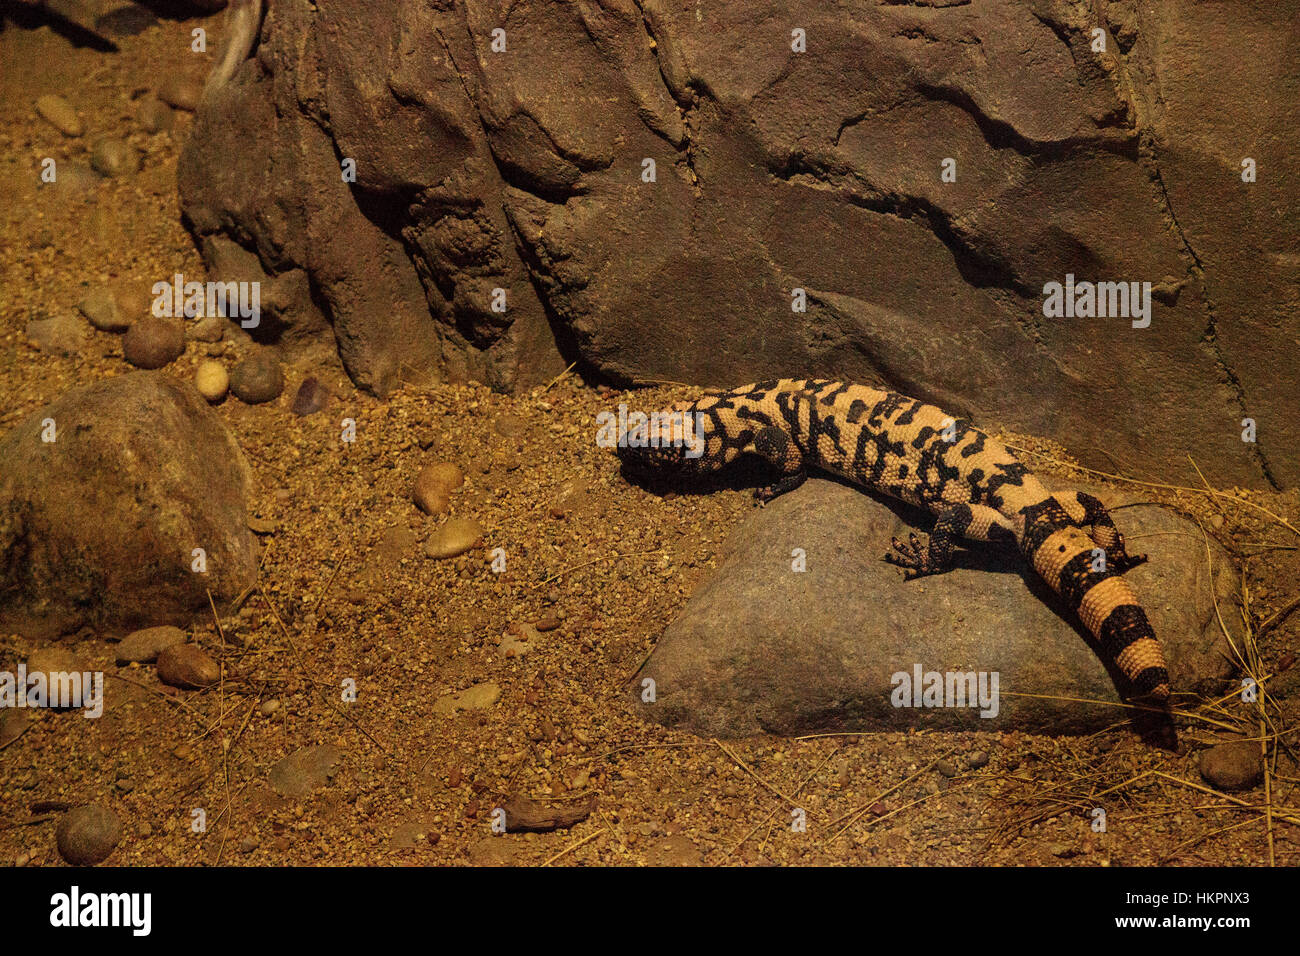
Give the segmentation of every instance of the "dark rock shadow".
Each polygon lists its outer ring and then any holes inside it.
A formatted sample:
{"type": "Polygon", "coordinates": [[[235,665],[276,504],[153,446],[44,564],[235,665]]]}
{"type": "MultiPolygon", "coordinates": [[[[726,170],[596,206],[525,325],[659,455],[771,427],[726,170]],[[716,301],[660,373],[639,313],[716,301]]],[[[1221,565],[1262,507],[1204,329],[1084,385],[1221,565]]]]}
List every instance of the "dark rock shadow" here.
{"type": "Polygon", "coordinates": [[[14,0],[0,0],[0,31],[8,23],[19,29],[34,30],[45,26],[75,45],[88,47],[101,52],[116,53],[120,49],[109,37],[96,33],[90,24],[83,26],[64,16],[45,8],[33,7],[18,3],[14,0]]]}

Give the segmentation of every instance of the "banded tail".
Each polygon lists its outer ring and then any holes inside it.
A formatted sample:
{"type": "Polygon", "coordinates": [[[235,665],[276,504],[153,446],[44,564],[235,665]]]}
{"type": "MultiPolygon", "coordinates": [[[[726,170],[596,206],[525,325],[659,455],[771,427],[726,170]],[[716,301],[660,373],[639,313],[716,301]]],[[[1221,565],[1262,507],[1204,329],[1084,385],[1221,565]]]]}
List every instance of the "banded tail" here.
{"type": "Polygon", "coordinates": [[[1093,537],[1072,523],[1056,520],[1048,513],[1027,526],[1022,546],[1030,563],[1047,584],[1062,597],[1097,641],[1104,660],[1113,662],[1138,694],[1163,704],[1170,698],[1169,676],[1163,652],[1137,596],[1121,573],[1142,559],[1131,558],[1124,550],[1122,537],[1111,527],[1094,526],[1093,537]]]}

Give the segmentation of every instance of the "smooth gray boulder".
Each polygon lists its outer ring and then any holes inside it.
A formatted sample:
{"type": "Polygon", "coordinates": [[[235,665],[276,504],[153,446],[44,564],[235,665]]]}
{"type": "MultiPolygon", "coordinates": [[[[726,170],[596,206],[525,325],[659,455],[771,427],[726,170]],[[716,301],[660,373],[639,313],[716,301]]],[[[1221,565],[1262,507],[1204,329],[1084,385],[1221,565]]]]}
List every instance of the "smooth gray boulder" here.
{"type": "MultiPolygon", "coordinates": [[[[815,478],[750,517],[731,535],[716,573],[696,590],[632,683],[636,706],[645,718],[705,736],[727,737],[909,728],[1021,731],[1060,734],[1092,732],[1126,720],[1125,710],[1053,697],[1120,702],[1115,685],[1067,610],[1014,552],[974,543],[950,573],[905,582],[899,569],[881,560],[893,537],[929,527],[929,518],[903,504],[892,507],[852,487],[815,478]],[[983,717],[975,707],[895,707],[891,702],[895,673],[920,671],[998,673],[997,716],[983,717]],[[655,680],[655,703],[642,702],[644,678],[655,680]],[[806,553],[806,571],[792,571],[795,548],[806,553]]],[[[1213,581],[1224,622],[1231,628],[1236,620],[1237,576],[1220,548],[1211,543],[1215,572],[1210,574],[1204,538],[1196,525],[1157,505],[1136,505],[1114,514],[1134,553],[1149,553],[1150,560],[1127,574],[1165,648],[1175,692],[1217,690],[1230,669],[1210,590],[1213,581]]],[[[1111,507],[1117,495],[1090,488],[1111,507]]]]}

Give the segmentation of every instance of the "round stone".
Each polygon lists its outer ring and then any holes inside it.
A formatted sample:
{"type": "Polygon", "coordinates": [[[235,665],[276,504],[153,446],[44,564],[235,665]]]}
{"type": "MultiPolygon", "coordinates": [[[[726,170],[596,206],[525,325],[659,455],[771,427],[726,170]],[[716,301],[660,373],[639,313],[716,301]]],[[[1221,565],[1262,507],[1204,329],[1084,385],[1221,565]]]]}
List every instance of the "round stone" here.
{"type": "Polygon", "coordinates": [[[253,353],[236,365],[230,376],[230,391],[243,402],[250,404],[257,404],[272,401],[280,395],[284,386],[283,375],[279,363],[271,352],[263,350],[253,353]]]}
{"type": "Polygon", "coordinates": [[[413,489],[413,500],[421,510],[428,514],[439,514],[447,510],[450,493],[461,486],[464,481],[464,476],[460,468],[450,462],[438,462],[427,465],[416,479],[413,489]]]}
{"type": "Polygon", "coordinates": [[[185,342],[183,326],[179,321],[148,315],[131,325],[123,339],[124,356],[130,364],[143,369],[156,369],[164,367],[183,353],[185,342]]]}
{"type": "Polygon", "coordinates": [[[161,681],[172,686],[187,689],[200,689],[216,684],[220,679],[220,667],[200,646],[190,644],[179,644],[164,648],[157,657],[157,671],[161,681]]]}
{"type": "Polygon", "coordinates": [[[52,94],[46,94],[37,99],[36,108],[39,115],[67,137],[80,137],[83,132],[83,125],[74,108],[67,100],[60,96],[52,94]]]}
{"type": "Polygon", "coordinates": [[[442,559],[458,556],[472,549],[484,533],[481,525],[474,519],[458,517],[453,517],[435,531],[425,544],[425,552],[428,557],[442,559]]]}
{"type": "Polygon", "coordinates": [[[159,100],[153,97],[147,97],[141,102],[138,112],[139,121],[145,130],[152,133],[167,131],[173,128],[175,118],[172,109],[159,100]]]}
{"type": "Polygon", "coordinates": [[[67,812],[59,822],[56,829],[56,841],[60,854],[71,864],[84,866],[97,864],[108,858],[123,836],[123,828],[116,814],[102,806],[92,804],[74,808],[67,812]]]}
{"type": "Polygon", "coordinates": [[[151,299],[148,290],[148,284],[140,280],[123,280],[114,284],[113,293],[120,316],[128,326],[143,317],[152,314],[150,309],[151,299]]]}
{"type": "Polygon", "coordinates": [[[201,363],[196,370],[195,377],[195,384],[201,395],[210,403],[216,403],[226,396],[229,385],[229,378],[225,368],[220,362],[213,360],[208,360],[201,363]]]}
{"type": "Polygon", "coordinates": [[[101,331],[116,333],[125,332],[131,323],[120,312],[116,298],[108,287],[101,286],[94,289],[82,299],[78,307],[93,327],[101,331]]]}
{"type": "Polygon", "coordinates": [[[1201,755],[1199,768],[1203,778],[1214,786],[1229,791],[1249,789],[1257,785],[1263,776],[1264,768],[1262,755],[1257,741],[1232,741],[1212,746],[1201,755]]]}
{"type": "Polygon", "coordinates": [[[116,177],[133,173],[138,169],[139,163],[138,153],[128,144],[118,138],[106,137],[96,141],[92,147],[91,162],[93,168],[106,177],[116,177]]]}
{"type": "Polygon", "coordinates": [[[172,76],[160,87],[157,94],[159,99],[174,108],[190,112],[196,109],[201,98],[202,90],[202,83],[196,80],[181,76],[172,76]]]}

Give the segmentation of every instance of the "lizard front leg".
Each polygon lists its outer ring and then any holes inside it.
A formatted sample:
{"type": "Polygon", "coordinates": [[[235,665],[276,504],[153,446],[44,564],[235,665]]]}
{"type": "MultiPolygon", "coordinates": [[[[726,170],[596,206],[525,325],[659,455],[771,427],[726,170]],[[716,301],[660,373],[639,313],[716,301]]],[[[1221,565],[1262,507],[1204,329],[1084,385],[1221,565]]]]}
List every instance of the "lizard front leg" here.
{"type": "Polygon", "coordinates": [[[754,490],[754,497],[764,504],[802,485],[807,478],[802,455],[796,443],[784,430],[776,426],[767,426],[757,431],[752,445],[748,450],[758,454],[781,472],[783,477],[771,486],[754,490]]]}
{"type": "Polygon", "coordinates": [[[1014,531],[1008,519],[995,509],[984,505],[955,504],[940,511],[927,543],[924,547],[918,535],[911,532],[908,543],[900,542],[898,538],[893,538],[891,543],[894,550],[884,555],[884,561],[905,568],[905,580],[935,574],[945,573],[953,567],[955,544],[960,539],[1009,543],[1014,541],[1014,531]]]}

